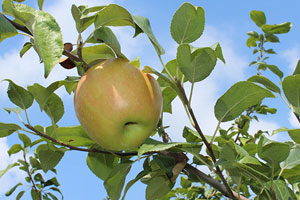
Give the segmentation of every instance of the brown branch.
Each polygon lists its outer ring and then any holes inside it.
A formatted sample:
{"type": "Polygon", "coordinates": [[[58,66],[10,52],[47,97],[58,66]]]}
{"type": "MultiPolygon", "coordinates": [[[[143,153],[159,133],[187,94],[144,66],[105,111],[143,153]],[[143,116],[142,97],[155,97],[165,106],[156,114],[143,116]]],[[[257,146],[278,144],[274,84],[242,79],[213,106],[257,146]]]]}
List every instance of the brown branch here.
{"type": "Polygon", "coordinates": [[[214,179],[210,176],[202,172],[196,168],[190,165],[191,164],[186,164],[186,165],[184,169],[189,173],[196,175],[196,176],[198,179],[203,181],[211,186],[222,193],[224,195],[231,198],[233,194],[234,198],[241,200],[247,200],[249,199],[245,197],[237,193],[237,192],[232,191],[231,190],[232,194],[230,194],[225,186],[219,182],[214,179]]]}
{"type": "Polygon", "coordinates": [[[100,153],[116,155],[120,157],[123,156],[133,156],[137,155],[137,152],[114,152],[102,150],[96,149],[90,149],[82,148],[70,145],[56,139],[51,137],[50,136],[39,131],[30,125],[28,124],[24,124],[26,127],[35,133],[39,136],[40,136],[49,140],[55,143],[66,147],[72,150],[82,151],[85,152],[100,153]]]}
{"type": "MultiPolygon", "coordinates": [[[[206,139],[200,127],[193,111],[193,110],[190,105],[184,89],[182,86],[181,82],[177,80],[176,83],[182,94],[184,99],[184,104],[186,105],[193,122],[193,124],[192,124],[202,139],[204,143],[208,150],[208,152],[212,159],[214,163],[216,163],[216,159],[214,153],[210,144],[206,139]]],[[[230,198],[235,199],[234,195],[233,195],[232,191],[223,175],[221,170],[220,170],[219,166],[216,166],[216,171],[218,175],[221,179],[224,185],[228,192],[230,198]]]]}

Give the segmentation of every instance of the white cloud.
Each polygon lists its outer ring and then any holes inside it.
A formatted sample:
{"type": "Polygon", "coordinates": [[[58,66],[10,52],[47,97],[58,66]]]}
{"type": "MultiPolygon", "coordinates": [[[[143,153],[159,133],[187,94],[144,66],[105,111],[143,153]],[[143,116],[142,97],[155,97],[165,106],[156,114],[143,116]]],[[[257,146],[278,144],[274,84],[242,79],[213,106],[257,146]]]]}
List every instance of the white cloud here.
{"type": "MultiPolygon", "coordinates": [[[[0,191],[0,197],[3,195],[10,189],[19,182],[23,181],[26,175],[27,174],[23,171],[19,170],[18,167],[17,167],[10,169],[0,180],[0,186],[1,184],[0,191]]],[[[15,162],[19,159],[22,159],[23,156],[21,152],[15,154],[10,157],[9,156],[7,152],[9,148],[6,141],[6,138],[1,138],[0,141],[0,161],[1,159],[0,166],[0,170],[4,170],[7,166],[7,165],[15,162]]]]}
{"type": "Polygon", "coordinates": [[[295,46],[291,48],[284,50],[282,53],[278,54],[282,56],[281,57],[287,62],[290,74],[292,72],[293,72],[296,66],[298,61],[300,58],[300,48],[299,46],[295,46]]]}
{"type": "MultiPolygon", "coordinates": [[[[278,123],[273,121],[265,120],[260,119],[259,121],[254,120],[252,121],[249,129],[249,133],[253,134],[253,135],[259,131],[259,130],[266,131],[271,135],[273,130],[275,130],[281,127],[278,123]]],[[[268,137],[270,139],[280,141],[279,134],[275,134],[275,135],[268,137]]]]}
{"type": "Polygon", "coordinates": [[[294,114],[292,111],[290,111],[289,118],[288,118],[290,125],[294,128],[299,128],[299,123],[294,114]]]}

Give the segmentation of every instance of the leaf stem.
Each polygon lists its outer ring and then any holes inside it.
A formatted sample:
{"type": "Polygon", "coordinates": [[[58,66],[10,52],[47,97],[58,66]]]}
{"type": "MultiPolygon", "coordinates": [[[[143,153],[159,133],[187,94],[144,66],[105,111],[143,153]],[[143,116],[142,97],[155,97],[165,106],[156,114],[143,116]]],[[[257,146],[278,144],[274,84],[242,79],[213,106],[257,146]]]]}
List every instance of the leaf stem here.
{"type": "Polygon", "coordinates": [[[163,67],[167,73],[169,77],[170,77],[172,81],[176,82],[174,78],[167,68],[163,61],[161,57],[162,56],[158,54],[159,59],[163,67]]]}
{"type": "Polygon", "coordinates": [[[188,106],[191,106],[191,102],[193,93],[194,86],[194,82],[192,82],[190,93],[188,104],[188,106]]]}
{"type": "Polygon", "coordinates": [[[210,145],[212,145],[212,143],[213,143],[216,136],[218,130],[219,130],[221,123],[221,121],[218,121],[218,123],[213,135],[211,141],[210,140],[210,145]]]}

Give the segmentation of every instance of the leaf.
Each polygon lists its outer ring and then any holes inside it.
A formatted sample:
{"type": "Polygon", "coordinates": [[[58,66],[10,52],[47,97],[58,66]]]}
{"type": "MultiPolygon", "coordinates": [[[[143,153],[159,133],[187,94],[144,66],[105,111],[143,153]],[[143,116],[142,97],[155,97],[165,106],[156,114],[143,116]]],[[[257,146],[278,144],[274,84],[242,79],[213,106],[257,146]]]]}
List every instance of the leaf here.
{"type": "Polygon", "coordinates": [[[44,10],[43,9],[44,0],[38,0],[38,5],[40,10],[44,10]]]}
{"type": "Polygon", "coordinates": [[[140,60],[138,56],[136,57],[132,60],[131,59],[130,64],[136,67],[136,68],[140,68],[140,60]]]}
{"type": "Polygon", "coordinates": [[[285,131],[288,131],[288,133],[292,140],[298,144],[300,144],[300,129],[290,129],[285,131]]]}
{"type": "Polygon", "coordinates": [[[63,156],[65,150],[59,149],[52,145],[46,144],[42,144],[38,146],[36,150],[39,157],[39,158],[41,165],[42,168],[45,173],[49,170],[53,169],[59,162],[63,156]]]}
{"type": "MultiPolygon", "coordinates": [[[[166,71],[167,68],[168,72],[173,76],[171,77],[176,77],[176,79],[181,81],[186,82],[187,80],[185,76],[184,78],[184,76],[180,70],[176,59],[174,59],[170,61],[165,65],[165,67],[162,72],[164,74],[168,73],[166,71]]],[[[160,76],[157,80],[159,84],[162,87],[170,85],[168,84],[167,84],[160,76]]]]}
{"type": "Polygon", "coordinates": [[[162,89],[163,101],[163,112],[173,113],[172,112],[172,108],[171,104],[173,100],[174,100],[177,95],[175,91],[170,87],[166,87],[162,89]]]}
{"type": "Polygon", "coordinates": [[[14,83],[14,82],[8,79],[6,79],[4,80],[9,82],[9,84],[7,92],[9,98],[11,102],[12,102],[16,105],[25,110],[31,106],[33,102],[33,98],[32,96],[28,91],[14,83]]]}
{"type": "Polygon", "coordinates": [[[109,154],[90,153],[89,152],[86,161],[89,168],[96,176],[105,181],[107,179],[109,175],[112,171],[114,167],[118,164],[118,160],[119,160],[116,156],[109,154]]]}
{"type": "Polygon", "coordinates": [[[114,34],[110,28],[106,27],[101,27],[97,29],[96,29],[94,33],[93,37],[96,41],[107,44],[108,46],[112,48],[118,57],[122,58],[127,59],[126,56],[121,53],[121,48],[117,38],[114,34]]]}
{"type": "Polygon", "coordinates": [[[296,199],[296,197],[293,191],[288,187],[287,183],[282,180],[276,180],[273,182],[268,182],[266,183],[266,187],[271,188],[273,188],[276,196],[276,199],[285,200],[296,199]],[[273,185],[273,186],[271,185],[272,183],[273,185]]]}
{"type": "Polygon", "coordinates": [[[26,42],[23,46],[23,47],[20,52],[20,57],[22,58],[25,53],[33,46],[31,42],[26,42]]]}
{"type": "Polygon", "coordinates": [[[24,111],[23,109],[19,107],[14,107],[16,108],[4,108],[4,110],[8,112],[10,115],[12,111],[13,112],[17,114],[18,115],[20,115],[21,112],[24,111]]]}
{"type": "Polygon", "coordinates": [[[288,156],[290,152],[290,147],[289,145],[285,143],[281,143],[276,141],[272,141],[263,136],[262,136],[259,141],[258,146],[258,156],[262,159],[268,162],[281,162],[285,160],[288,156]],[[279,153],[273,153],[275,152],[281,152],[279,153]]]}
{"type": "Polygon", "coordinates": [[[226,63],[224,58],[223,55],[222,49],[219,43],[218,42],[211,46],[211,48],[215,51],[217,58],[218,58],[225,64],[226,63]]]}
{"type": "Polygon", "coordinates": [[[12,37],[18,34],[17,29],[6,19],[5,18],[1,13],[0,16],[0,42],[7,38],[12,37]]]}
{"type": "Polygon", "coordinates": [[[264,13],[264,12],[256,10],[252,10],[250,13],[250,17],[253,22],[259,27],[260,27],[265,24],[266,24],[266,17],[264,13]]]}
{"type": "Polygon", "coordinates": [[[300,74],[300,58],[297,63],[296,67],[293,73],[293,75],[300,74]]]}
{"type": "Polygon", "coordinates": [[[6,191],[5,196],[10,196],[17,188],[18,187],[24,184],[21,183],[16,184],[14,187],[12,187],[7,193],[6,191]]]}
{"type": "Polygon", "coordinates": [[[284,74],[283,73],[277,66],[273,65],[265,65],[269,70],[270,68],[270,72],[271,71],[281,79],[282,78],[284,74]]]}
{"type": "Polygon", "coordinates": [[[252,36],[251,36],[247,39],[246,44],[248,47],[256,47],[257,46],[256,42],[258,41],[258,38],[256,38],[252,36]]]}
{"type": "Polygon", "coordinates": [[[284,169],[291,169],[295,167],[300,164],[300,146],[298,145],[296,145],[292,147],[290,151],[289,155],[285,160],[280,163],[280,167],[284,169]]]}
{"type": "Polygon", "coordinates": [[[22,128],[16,124],[8,123],[1,123],[0,121],[0,138],[9,136],[10,135],[16,131],[22,128]]]}
{"type": "Polygon", "coordinates": [[[183,136],[186,140],[188,142],[195,142],[195,143],[203,141],[202,140],[202,139],[199,134],[199,133],[187,127],[184,127],[183,132],[183,136]]]}
{"type": "Polygon", "coordinates": [[[94,24],[95,22],[95,28],[99,28],[101,26],[130,26],[135,27],[131,14],[124,8],[118,5],[114,4],[111,4],[107,6],[99,11],[97,15],[94,24]]]}
{"type": "Polygon", "coordinates": [[[124,193],[122,197],[122,200],[124,200],[127,193],[131,186],[137,182],[139,180],[150,172],[149,168],[147,171],[147,169],[142,171],[135,177],[135,178],[128,182],[124,190],[124,193]]]}
{"type": "Polygon", "coordinates": [[[12,168],[19,165],[18,163],[12,163],[14,164],[10,164],[5,168],[7,169],[1,170],[0,171],[0,178],[8,171],[12,168]]]}
{"type": "Polygon", "coordinates": [[[21,191],[21,193],[20,191],[16,197],[16,200],[22,199],[20,198],[24,195],[25,191],[21,191]]]}
{"type": "Polygon", "coordinates": [[[271,25],[267,24],[262,25],[261,27],[264,32],[274,34],[281,34],[288,33],[292,27],[292,24],[290,22],[286,22],[284,23],[271,25]]]}
{"type": "Polygon", "coordinates": [[[86,134],[86,133],[81,126],[72,126],[68,127],[60,127],[55,129],[56,134],[58,137],[58,139],[66,144],[68,144],[74,146],[84,146],[88,147],[94,144],[96,143],[86,134]]]}
{"type": "Polygon", "coordinates": [[[146,140],[143,145],[142,144],[138,150],[138,157],[139,157],[145,153],[150,152],[156,152],[165,150],[170,149],[174,147],[197,147],[201,146],[200,144],[190,143],[181,142],[167,143],[160,142],[149,138],[146,140]]]}
{"type": "Polygon", "coordinates": [[[54,66],[59,63],[59,59],[61,58],[63,51],[63,42],[61,30],[54,17],[47,13],[42,11],[39,11],[39,12],[35,19],[33,35],[34,35],[35,43],[36,44],[43,59],[45,70],[44,77],[47,78],[54,66]]]}
{"type": "Polygon", "coordinates": [[[229,121],[234,119],[238,116],[245,110],[250,107],[261,102],[264,98],[269,97],[275,97],[275,95],[268,90],[265,89],[248,81],[242,81],[235,84],[220,97],[216,102],[214,110],[216,118],[221,122],[229,121]]]}
{"type": "Polygon", "coordinates": [[[34,46],[38,54],[42,57],[44,64],[45,71],[44,75],[46,79],[50,72],[56,64],[58,64],[63,52],[63,45],[62,34],[60,28],[55,19],[55,18],[48,13],[43,11],[39,11],[32,8],[24,4],[13,4],[11,0],[3,0],[3,11],[4,13],[14,17],[18,20],[22,22],[27,27],[34,37],[34,42],[35,46],[34,46]]]}
{"type": "Polygon", "coordinates": [[[19,133],[18,135],[20,139],[23,143],[25,148],[31,145],[31,140],[27,135],[19,133]]]}
{"type": "Polygon", "coordinates": [[[77,6],[73,4],[71,9],[72,15],[74,19],[76,24],[76,28],[79,34],[80,33],[81,33],[87,29],[94,21],[96,17],[96,13],[95,15],[88,16],[83,14],[81,10],[77,6]]]}
{"type": "Polygon", "coordinates": [[[62,117],[64,113],[64,105],[62,101],[59,96],[54,93],[53,93],[48,100],[45,106],[45,109],[44,109],[47,114],[51,119],[54,123],[57,123],[62,117]]]}
{"type": "Polygon", "coordinates": [[[267,78],[264,76],[259,75],[255,75],[251,77],[247,80],[249,81],[259,83],[266,87],[268,89],[279,94],[281,94],[281,92],[280,88],[267,78]]]}
{"type": "Polygon", "coordinates": [[[31,194],[32,200],[41,200],[41,194],[38,190],[37,192],[33,187],[31,190],[31,194]]]}
{"type": "Polygon", "coordinates": [[[171,187],[169,185],[169,180],[162,176],[155,176],[148,182],[146,190],[146,200],[154,200],[164,196],[165,195],[171,190],[171,187]]]}
{"type": "Polygon", "coordinates": [[[204,48],[200,48],[196,49],[193,53],[191,53],[191,49],[189,45],[187,44],[180,44],[177,50],[177,54],[176,58],[180,69],[181,71],[191,83],[196,82],[203,80],[210,75],[210,74],[214,68],[215,67],[217,58],[215,53],[212,49],[208,47],[204,48]]]}
{"type": "Polygon", "coordinates": [[[42,112],[45,108],[45,106],[50,97],[53,93],[53,91],[46,88],[37,83],[33,84],[35,85],[29,86],[27,87],[28,91],[32,94],[35,100],[36,100],[40,107],[40,109],[42,112]]]}
{"type": "Polygon", "coordinates": [[[111,48],[105,44],[100,44],[102,45],[98,45],[87,47],[82,48],[82,55],[83,59],[88,65],[92,66],[104,60],[109,59],[115,58],[115,54],[111,48]]]}
{"type": "Polygon", "coordinates": [[[196,40],[202,35],[204,28],[205,22],[205,18],[204,9],[201,7],[196,7],[189,3],[183,3],[178,9],[175,13],[172,19],[171,24],[171,34],[173,38],[178,44],[189,43],[190,43],[196,40]]]}
{"type": "Polygon", "coordinates": [[[285,77],[282,83],[282,88],[285,95],[290,104],[293,106],[293,110],[298,114],[300,114],[300,74],[296,74],[298,75],[292,75],[285,77]]]}
{"type": "Polygon", "coordinates": [[[105,188],[109,196],[112,200],[117,200],[120,198],[121,194],[125,181],[125,179],[127,175],[130,170],[133,163],[134,162],[130,161],[128,162],[118,164],[115,168],[114,166],[114,168],[108,176],[104,183],[105,188]]]}
{"type": "Polygon", "coordinates": [[[60,185],[57,180],[56,177],[54,177],[48,180],[44,183],[44,187],[48,186],[53,185],[57,187],[60,185]]]}
{"type": "Polygon", "coordinates": [[[11,146],[11,148],[7,151],[10,157],[12,154],[15,154],[21,151],[23,148],[20,144],[13,144],[15,145],[11,146]]]}
{"type": "Polygon", "coordinates": [[[165,51],[159,43],[154,35],[154,34],[151,28],[149,20],[145,17],[141,16],[132,16],[135,24],[135,33],[134,37],[135,37],[140,33],[144,32],[150,40],[156,51],[158,55],[162,55],[166,52],[165,51]]]}

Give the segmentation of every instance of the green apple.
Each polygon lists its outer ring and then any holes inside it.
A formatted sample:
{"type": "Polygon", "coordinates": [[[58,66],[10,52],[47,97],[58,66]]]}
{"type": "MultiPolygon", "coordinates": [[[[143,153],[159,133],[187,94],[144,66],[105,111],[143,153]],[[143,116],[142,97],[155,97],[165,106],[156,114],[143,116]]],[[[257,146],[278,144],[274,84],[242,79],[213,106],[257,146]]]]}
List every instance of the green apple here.
{"type": "Polygon", "coordinates": [[[74,97],[74,102],[76,114],[79,121],[86,133],[97,143],[105,149],[117,151],[134,149],[141,145],[154,131],[160,118],[162,110],[162,104],[163,100],[160,87],[157,81],[150,74],[144,73],[139,69],[133,66],[126,60],[118,58],[116,59],[110,59],[92,67],[82,76],[77,86],[74,97]]]}

